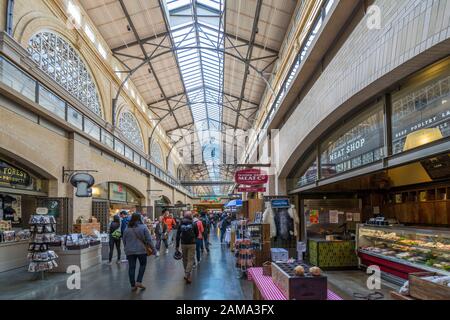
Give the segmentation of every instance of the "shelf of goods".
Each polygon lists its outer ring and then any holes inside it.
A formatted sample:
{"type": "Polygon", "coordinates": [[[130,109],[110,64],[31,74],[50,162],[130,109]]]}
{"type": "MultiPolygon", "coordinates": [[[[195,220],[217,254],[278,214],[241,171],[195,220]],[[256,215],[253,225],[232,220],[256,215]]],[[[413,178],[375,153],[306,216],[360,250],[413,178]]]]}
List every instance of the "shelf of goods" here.
{"type": "Polygon", "coordinates": [[[325,269],[342,268],[350,268],[357,267],[358,263],[355,247],[355,241],[351,240],[335,240],[329,241],[322,239],[308,239],[309,261],[314,265],[325,269]]]}
{"type": "Polygon", "coordinates": [[[357,241],[358,255],[363,265],[370,265],[375,264],[379,265],[382,271],[389,273],[404,279],[408,279],[408,273],[425,271],[434,272],[450,276],[450,230],[441,228],[420,228],[401,226],[371,226],[360,224],[357,230],[357,241]]]}
{"type": "Polygon", "coordinates": [[[55,241],[56,221],[54,217],[47,215],[32,215],[29,222],[31,234],[32,234],[28,249],[28,258],[30,262],[28,269],[29,272],[40,272],[49,271],[57,267],[56,259],[59,257],[53,250],[49,250],[49,244],[55,241]]]}

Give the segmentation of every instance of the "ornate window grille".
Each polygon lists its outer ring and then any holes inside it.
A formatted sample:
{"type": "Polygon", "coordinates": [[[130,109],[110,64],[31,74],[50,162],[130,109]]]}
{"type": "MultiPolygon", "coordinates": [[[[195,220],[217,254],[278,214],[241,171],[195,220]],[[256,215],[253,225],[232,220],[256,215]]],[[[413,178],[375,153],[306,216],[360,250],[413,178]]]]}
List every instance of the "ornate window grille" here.
{"type": "Polygon", "coordinates": [[[138,122],[135,117],[130,111],[124,111],[119,114],[118,125],[119,128],[126,139],[142,150],[144,150],[144,145],[140,128],[138,122]]]}
{"type": "Polygon", "coordinates": [[[152,160],[158,164],[163,167],[164,165],[163,156],[161,147],[158,142],[153,139],[151,142],[151,156],[152,160]]]}
{"type": "Polygon", "coordinates": [[[102,115],[97,89],[95,84],[86,65],[78,53],[68,42],[58,35],[51,32],[40,32],[32,37],[29,41],[28,50],[32,58],[39,66],[42,70],[50,76],[73,96],[93,112],[101,117],[102,115]]]}

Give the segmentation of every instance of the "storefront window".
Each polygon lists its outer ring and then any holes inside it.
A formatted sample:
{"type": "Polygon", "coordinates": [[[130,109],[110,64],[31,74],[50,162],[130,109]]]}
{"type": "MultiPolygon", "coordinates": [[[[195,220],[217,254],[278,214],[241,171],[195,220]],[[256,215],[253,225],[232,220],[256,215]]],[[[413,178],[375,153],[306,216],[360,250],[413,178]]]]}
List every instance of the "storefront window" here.
{"type": "Polygon", "coordinates": [[[35,101],[36,82],[19,69],[2,57],[0,57],[0,72],[1,82],[33,101],[35,101]]]}
{"type": "Polygon", "coordinates": [[[380,103],[354,118],[336,131],[320,145],[321,155],[321,177],[325,178],[380,160],[383,156],[384,137],[383,128],[383,113],[382,104],[380,103]]]}
{"type": "Polygon", "coordinates": [[[307,156],[303,160],[299,161],[298,165],[294,170],[291,176],[288,180],[289,188],[292,189],[300,188],[313,183],[317,180],[317,175],[318,177],[317,170],[318,167],[317,162],[317,153],[314,150],[307,152],[307,156]]]}
{"type": "Polygon", "coordinates": [[[415,86],[414,88],[408,87],[392,95],[392,128],[393,154],[397,154],[426,144],[439,139],[450,136],[450,76],[447,75],[415,86]]]}
{"type": "Polygon", "coordinates": [[[64,100],[61,99],[43,86],[40,86],[39,93],[39,104],[46,109],[50,111],[54,114],[63,119],[65,119],[65,104],[64,100]]]}
{"type": "Polygon", "coordinates": [[[108,183],[103,183],[97,185],[92,188],[92,194],[93,198],[102,199],[108,199],[108,183]]]}
{"type": "Polygon", "coordinates": [[[71,107],[69,106],[68,105],[67,114],[67,120],[68,122],[76,127],[81,130],[83,129],[83,123],[82,114],[77,111],[71,107]]]}
{"type": "Polygon", "coordinates": [[[97,125],[92,121],[87,118],[85,118],[84,129],[85,132],[97,140],[101,141],[100,140],[100,127],[97,125]]]}

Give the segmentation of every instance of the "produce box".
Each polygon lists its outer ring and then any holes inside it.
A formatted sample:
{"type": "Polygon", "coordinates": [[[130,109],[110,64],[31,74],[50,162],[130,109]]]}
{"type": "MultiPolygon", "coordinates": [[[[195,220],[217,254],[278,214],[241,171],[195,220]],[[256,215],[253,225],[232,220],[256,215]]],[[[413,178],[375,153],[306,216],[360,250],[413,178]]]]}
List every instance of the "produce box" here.
{"type": "Polygon", "coordinates": [[[283,294],[288,300],[327,300],[327,277],[322,275],[314,276],[308,273],[310,266],[302,263],[295,263],[273,262],[271,270],[273,281],[283,294]],[[303,266],[305,270],[305,276],[297,276],[294,272],[294,268],[299,265],[303,266]]]}
{"type": "Polygon", "coordinates": [[[286,249],[280,248],[272,248],[271,251],[271,257],[272,261],[276,262],[277,261],[287,261],[289,258],[288,252],[286,249]]]}
{"type": "Polygon", "coordinates": [[[410,296],[417,299],[426,300],[450,300],[450,287],[423,279],[424,277],[439,276],[443,277],[444,276],[437,273],[431,272],[419,272],[415,273],[409,273],[409,292],[410,296]]]}
{"type": "Polygon", "coordinates": [[[74,224],[73,228],[73,232],[76,233],[80,233],[86,235],[95,235],[94,230],[100,231],[100,223],[80,223],[82,224],[76,223],[78,224],[74,224]]]}

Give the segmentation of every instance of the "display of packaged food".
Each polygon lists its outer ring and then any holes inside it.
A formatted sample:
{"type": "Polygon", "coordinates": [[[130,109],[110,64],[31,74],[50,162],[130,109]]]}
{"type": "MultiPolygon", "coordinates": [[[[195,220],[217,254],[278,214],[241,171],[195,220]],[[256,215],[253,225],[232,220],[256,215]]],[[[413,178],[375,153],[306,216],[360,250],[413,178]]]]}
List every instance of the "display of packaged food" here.
{"type": "Polygon", "coordinates": [[[422,229],[400,226],[390,227],[358,225],[358,249],[361,250],[401,262],[411,264],[419,269],[438,272],[439,271],[450,272],[450,232],[443,229],[422,229]]]}

